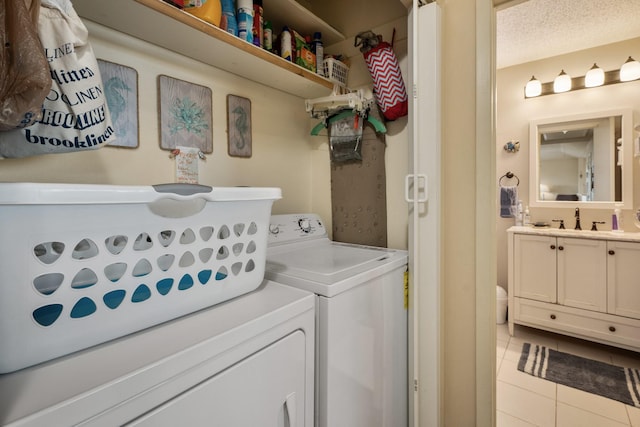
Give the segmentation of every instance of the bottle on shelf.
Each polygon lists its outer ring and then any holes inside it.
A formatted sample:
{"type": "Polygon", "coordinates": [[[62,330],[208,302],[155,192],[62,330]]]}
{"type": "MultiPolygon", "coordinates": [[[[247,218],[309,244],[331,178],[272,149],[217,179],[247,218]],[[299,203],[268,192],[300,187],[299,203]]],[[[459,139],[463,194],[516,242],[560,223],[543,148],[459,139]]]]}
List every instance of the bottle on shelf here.
{"type": "Polygon", "coordinates": [[[184,10],[193,15],[205,21],[218,27],[220,26],[221,16],[221,4],[220,0],[192,0],[184,3],[184,10]]]}
{"type": "Polygon", "coordinates": [[[264,43],[263,20],[263,9],[262,0],[253,0],[253,13],[254,11],[253,20],[252,30],[253,36],[253,44],[259,47],[263,47],[264,43]]]}
{"type": "Polygon", "coordinates": [[[253,6],[253,0],[237,0],[237,14],[236,18],[238,23],[238,37],[252,44],[253,44],[253,13],[254,15],[253,6]]]}
{"type": "Polygon", "coordinates": [[[312,45],[312,50],[315,55],[316,59],[316,73],[322,76],[324,75],[324,70],[323,61],[324,57],[323,50],[323,44],[321,36],[321,32],[315,32],[314,35],[312,45]]]}
{"type": "Polygon", "coordinates": [[[236,17],[236,12],[234,4],[234,0],[221,0],[222,14],[221,19],[220,28],[235,36],[238,36],[238,27],[236,17]]]}
{"type": "Polygon", "coordinates": [[[264,43],[263,44],[263,48],[268,51],[272,52],[273,50],[273,34],[272,25],[270,21],[264,21],[263,36],[264,43]]]}
{"type": "Polygon", "coordinates": [[[289,61],[293,61],[292,46],[292,38],[289,29],[285,26],[282,30],[280,37],[280,56],[285,59],[289,61]]]}

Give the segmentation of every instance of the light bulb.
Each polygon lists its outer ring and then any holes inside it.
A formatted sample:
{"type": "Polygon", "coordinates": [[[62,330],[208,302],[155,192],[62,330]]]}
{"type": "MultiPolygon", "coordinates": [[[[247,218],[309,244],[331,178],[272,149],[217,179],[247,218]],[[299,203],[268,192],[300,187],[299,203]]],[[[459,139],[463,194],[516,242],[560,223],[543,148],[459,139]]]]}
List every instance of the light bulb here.
{"type": "Polygon", "coordinates": [[[622,66],[620,70],[620,81],[624,82],[627,81],[631,81],[640,78],[640,62],[636,61],[630,55],[627,60],[622,66]]]}
{"type": "Polygon", "coordinates": [[[542,86],[540,81],[535,78],[533,75],[526,85],[525,90],[525,97],[529,98],[530,97],[535,97],[540,95],[542,91],[542,86]]]}
{"type": "Polygon", "coordinates": [[[554,92],[557,93],[566,92],[570,90],[572,85],[571,78],[568,74],[566,74],[564,70],[561,70],[561,73],[555,78],[554,83],[554,92]]]}
{"type": "Polygon", "coordinates": [[[586,73],[585,78],[585,87],[594,87],[603,85],[605,78],[605,74],[603,70],[594,63],[593,67],[586,73]]]}

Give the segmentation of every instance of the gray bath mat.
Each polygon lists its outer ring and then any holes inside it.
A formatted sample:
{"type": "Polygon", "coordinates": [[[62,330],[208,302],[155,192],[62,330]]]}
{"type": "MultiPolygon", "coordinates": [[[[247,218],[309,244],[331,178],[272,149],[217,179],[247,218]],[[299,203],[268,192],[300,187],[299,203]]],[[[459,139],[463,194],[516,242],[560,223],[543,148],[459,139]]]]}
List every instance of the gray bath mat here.
{"type": "Polygon", "coordinates": [[[547,380],[619,401],[631,406],[640,407],[640,370],[617,366],[558,351],[542,346],[525,343],[518,366],[518,370],[547,380]]]}

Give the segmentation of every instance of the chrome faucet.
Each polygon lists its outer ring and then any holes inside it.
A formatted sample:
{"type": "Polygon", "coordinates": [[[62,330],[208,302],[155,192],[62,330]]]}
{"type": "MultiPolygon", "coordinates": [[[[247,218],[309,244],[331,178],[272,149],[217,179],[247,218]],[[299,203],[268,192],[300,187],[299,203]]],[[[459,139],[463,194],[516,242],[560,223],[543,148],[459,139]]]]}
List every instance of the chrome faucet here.
{"type": "Polygon", "coordinates": [[[574,229],[577,230],[581,230],[580,219],[580,210],[579,208],[575,208],[575,212],[576,224],[574,229]]]}

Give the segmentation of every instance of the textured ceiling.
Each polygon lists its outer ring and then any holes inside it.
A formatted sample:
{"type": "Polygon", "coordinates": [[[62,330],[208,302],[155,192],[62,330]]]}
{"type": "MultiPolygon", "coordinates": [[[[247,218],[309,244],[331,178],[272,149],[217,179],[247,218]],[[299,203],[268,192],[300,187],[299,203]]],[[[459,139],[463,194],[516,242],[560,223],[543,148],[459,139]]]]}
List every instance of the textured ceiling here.
{"type": "MultiPolygon", "coordinates": [[[[496,54],[497,68],[501,68],[607,44],[613,43],[632,38],[640,37],[640,0],[529,0],[497,11],[497,50],[496,54]]],[[[637,52],[630,53],[640,57],[640,44],[637,52]]]]}

